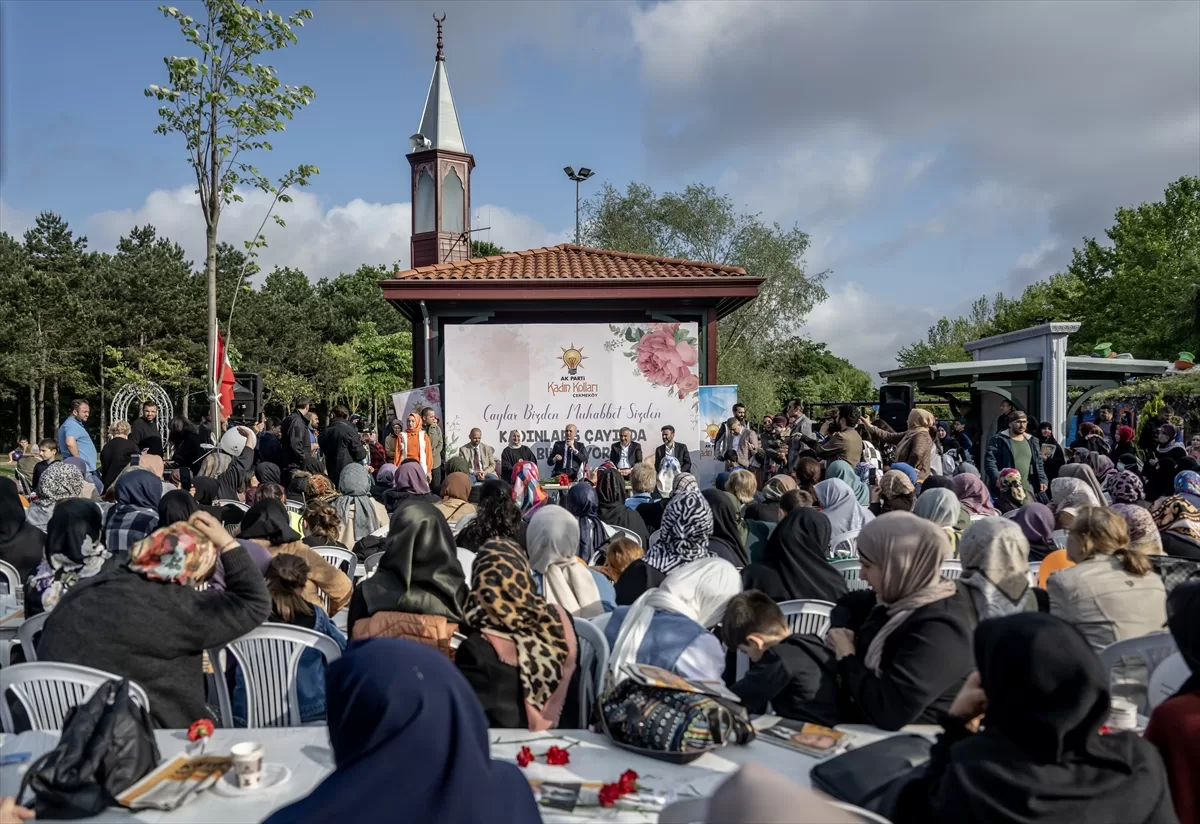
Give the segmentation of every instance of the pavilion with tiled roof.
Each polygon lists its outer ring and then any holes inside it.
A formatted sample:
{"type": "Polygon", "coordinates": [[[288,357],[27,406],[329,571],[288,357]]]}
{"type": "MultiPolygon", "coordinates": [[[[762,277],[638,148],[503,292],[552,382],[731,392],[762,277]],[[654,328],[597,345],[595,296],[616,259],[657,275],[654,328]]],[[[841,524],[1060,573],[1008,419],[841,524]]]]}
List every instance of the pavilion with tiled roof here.
{"type": "Polygon", "coordinates": [[[379,282],[385,296],[413,325],[413,386],[442,382],[444,371],[441,342],[444,325],[486,323],[571,325],[583,323],[696,322],[699,328],[701,383],[717,382],[717,321],[756,297],[763,279],[748,275],[743,268],[565,244],[481,258],[470,258],[470,177],[476,162],[466,149],[446,70],[440,20],[435,65],[418,133],[410,138],[412,202],[411,268],[379,282]]]}

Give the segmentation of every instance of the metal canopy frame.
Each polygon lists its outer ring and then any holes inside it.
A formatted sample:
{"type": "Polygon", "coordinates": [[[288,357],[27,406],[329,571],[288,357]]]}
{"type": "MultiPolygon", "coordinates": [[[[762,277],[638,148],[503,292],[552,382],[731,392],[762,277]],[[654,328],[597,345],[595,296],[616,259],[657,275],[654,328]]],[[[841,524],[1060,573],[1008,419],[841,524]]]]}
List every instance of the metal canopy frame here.
{"type": "Polygon", "coordinates": [[[114,396],[110,409],[110,421],[124,420],[128,421],[129,406],[136,400],[139,404],[152,400],[158,407],[158,414],[156,424],[165,454],[169,456],[168,428],[170,420],[174,417],[173,407],[169,397],[163,388],[150,380],[126,385],[120,388],[114,396]]]}

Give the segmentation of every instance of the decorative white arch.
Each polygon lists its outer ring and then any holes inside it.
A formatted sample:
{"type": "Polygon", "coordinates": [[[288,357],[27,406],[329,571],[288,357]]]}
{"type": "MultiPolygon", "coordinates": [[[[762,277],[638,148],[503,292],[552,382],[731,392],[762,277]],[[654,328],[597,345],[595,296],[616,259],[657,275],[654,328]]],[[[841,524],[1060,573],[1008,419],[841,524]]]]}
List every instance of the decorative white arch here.
{"type": "Polygon", "coordinates": [[[141,404],[147,401],[152,401],[158,406],[157,427],[165,453],[169,452],[168,433],[169,422],[173,417],[173,407],[167,393],[156,383],[145,381],[146,382],[128,384],[120,388],[115,394],[110,410],[110,421],[129,420],[129,407],[135,402],[141,404]]]}

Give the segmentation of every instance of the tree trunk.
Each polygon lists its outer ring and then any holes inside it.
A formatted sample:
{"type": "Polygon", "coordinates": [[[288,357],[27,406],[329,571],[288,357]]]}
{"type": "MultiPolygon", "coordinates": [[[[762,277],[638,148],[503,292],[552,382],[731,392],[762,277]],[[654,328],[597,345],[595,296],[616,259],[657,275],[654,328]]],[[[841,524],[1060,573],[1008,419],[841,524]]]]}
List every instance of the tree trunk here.
{"type": "Polygon", "coordinates": [[[59,426],[60,402],[59,383],[57,378],[53,380],[52,389],[52,418],[51,422],[54,428],[54,436],[57,440],[59,426]]]}
{"type": "Polygon", "coordinates": [[[107,406],[106,401],[103,356],[103,349],[101,349],[99,360],[100,409],[100,445],[102,449],[107,439],[108,426],[107,428],[107,406]]]}
{"type": "Polygon", "coordinates": [[[187,420],[189,417],[189,405],[190,391],[185,388],[182,394],[182,398],[180,410],[181,416],[187,420]]]}
{"type": "Polygon", "coordinates": [[[29,386],[30,422],[29,423],[29,436],[31,447],[36,450],[39,439],[39,431],[37,423],[37,408],[34,384],[31,382],[29,386]]]}
{"type": "Polygon", "coordinates": [[[40,377],[38,383],[37,404],[38,426],[39,438],[48,438],[47,433],[45,417],[45,379],[40,377]]]}
{"type": "Polygon", "coordinates": [[[206,233],[207,251],[206,266],[207,288],[208,358],[208,372],[206,380],[206,389],[209,396],[209,413],[210,425],[214,434],[222,431],[220,418],[221,410],[217,400],[218,387],[216,383],[219,372],[219,365],[217,361],[218,336],[217,317],[217,290],[216,281],[217,259],[217,236],[215,223],[210,223],[206,233]]]}

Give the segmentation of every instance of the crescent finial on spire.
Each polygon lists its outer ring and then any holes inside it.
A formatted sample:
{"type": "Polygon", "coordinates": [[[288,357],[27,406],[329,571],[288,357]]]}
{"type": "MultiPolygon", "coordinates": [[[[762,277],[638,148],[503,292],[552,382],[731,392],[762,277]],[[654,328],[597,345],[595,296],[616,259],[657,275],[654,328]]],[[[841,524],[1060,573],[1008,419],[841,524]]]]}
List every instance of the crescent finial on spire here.
{"type": "Polygon", "coordinates": [[[440,18],[435,13],[433,16],[437,26],[437,44],[436,61],[441,62],[445,60],[443,48],[442,25],[446,18],[444,10],[440,18]]]}

